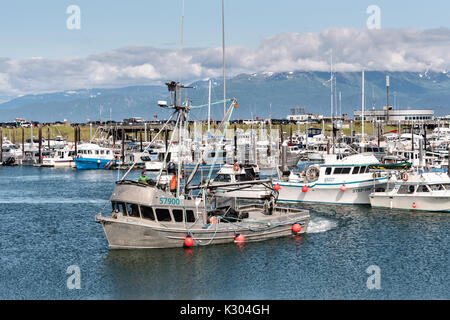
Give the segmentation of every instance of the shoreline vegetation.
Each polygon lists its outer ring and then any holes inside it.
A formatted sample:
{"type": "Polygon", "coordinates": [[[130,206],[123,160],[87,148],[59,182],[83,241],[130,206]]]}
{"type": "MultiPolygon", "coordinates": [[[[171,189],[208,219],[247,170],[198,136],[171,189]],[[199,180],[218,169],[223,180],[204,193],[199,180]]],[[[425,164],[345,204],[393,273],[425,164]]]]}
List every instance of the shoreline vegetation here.
{"type": "MultiPolygon", "coordinates": [[[[74,142],[74,131],[75,126],[61,124],[63,125],[41,125],[42,129],[42,138],[47,140],[50,132],[50,139],[60,136],[69,142],[74,142]]],[[[31,127],[1,127],[2,131],[2,136],[14,143],[21,143],[22,139],[22,132],[24,132],[25,140],[30,138],[31,131],[31,127]]],[[[278,125],[272,125],[272,130],[282,130],[285,134],[286,138],[295,133],[298,129],[298,124],[288,124],[278,125]]],[[[80,141],[90,141],[90,125],[79,125],[80,131],[80,141]]],[[[253,125],[245,124],[230,124],[227,130],[234,130],[234,128],[247,130],[252,128],[259,130],[260,124],[253,125]]],[[[377,135],[376,125],[372,125],[372,122],[365,122],[365,134],[374,136],[377,135]]],[[[398,127],[389,125],[382,124],[381,131],[383,133],[398,129],[398,127]]],[[[353,122],[353,131],[357,134],[361,134],[361,121],[353,122]]],[[[344,122],[342,131],[344,135],[350,135],[350,122],[344,122]]],[[[331,125],[326,122],[324,135],[332,136],[331,125]]],[[[309,123],[307,128],[323,128],[322,123],[309,123]]],[[[33,137],[38,140],[39,132],[39,126],[33,126],[33,137]]],[[[92,130],[93,138],[95,138],[95,134],[100,125],[93,125],[92,130]]],[[[306,124],[300,124],[300,132],[304,133],[306,128],[306,124]]],[[[207,126],[204,120],[202,129],[203,133],[207,131],[207,126]]],[[[135,138],[135,134],[131,134],[127,131],[128,138],[135,138]]],[[[266,131],[270,133],[269,125],[264,125],[266,131]]],[[[194,124],[190,124],[191,133],[193,132],[194,124]]],[[[401,128],[402,129],[411,127],[404,124],[401,128]]],[[[211,131],[218,126],[216,125],[211,125],[211,131]]],[[[116,126],[107,124],[103,127],[114,127],[116,126]]],[[[432,131],[427,129],[427,133],[432,131]]],[[[341,130],[338,131],[340,135],[341,130]]],[[[117,126],[119,129],[121,126],[117,126]]]]}

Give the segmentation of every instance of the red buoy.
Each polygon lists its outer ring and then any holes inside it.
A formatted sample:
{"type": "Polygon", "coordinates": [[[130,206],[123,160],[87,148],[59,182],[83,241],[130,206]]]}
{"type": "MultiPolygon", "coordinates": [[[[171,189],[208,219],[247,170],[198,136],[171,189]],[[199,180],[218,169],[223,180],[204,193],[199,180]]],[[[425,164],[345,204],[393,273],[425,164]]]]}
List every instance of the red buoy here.
{"type": "Polygon", "coordinates": [[[306,193],[308,191],[308,187],[306,185],[302,187],[302,192],[306,193]]]}
{"type": "Polygon", "coordinates": [[[185,238],[184,242],[184,246],[186,247],[190,247],[192,246],[194,242],[193,238],[189,235],[188,234],[185,238]]]}
{"type": "Polygon", "coordinates": [[[301,225],[299,224],[294,224],[292,227],[292,231],[295,233],[300,233],[301,229],[301,225]]]}
{"type": "Polygon", "coordinates": [[[344,192],[347,190],[346,186],[344,185],[343,184],[340,188],[341,191],[344,192]]]}
{"type": "Polygon", "coordinates": [[[245,236],[242,234],[237,234],[235,237],[234,242],[237,243],[241,243],[245,242],[245,236]]]}
{"type": "Polygon", "coordinates": [[[414,210],[417,206],[415,202],[412,204],[413,209],[414,207],[414,210]]]}
{"type": "Polygon", "coordinates": [[[275,191],[279,191],[281,188],[279,184],[275,184],[273,188],[274,188],[275,191]]]}

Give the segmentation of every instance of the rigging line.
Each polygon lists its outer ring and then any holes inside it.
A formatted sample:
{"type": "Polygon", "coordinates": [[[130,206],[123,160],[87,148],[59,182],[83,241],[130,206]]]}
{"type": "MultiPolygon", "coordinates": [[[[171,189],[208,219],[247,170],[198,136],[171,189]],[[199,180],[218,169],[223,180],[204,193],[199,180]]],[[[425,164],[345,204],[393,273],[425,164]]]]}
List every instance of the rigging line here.
{"type": "MultiPolygon", "coordinates": [[[[221,103],[225,103],[229,101],[232,101],[232,99],[225,99],[221,100],[211,103],[211,105],[219,104],[221,103]]],[[[208,106],[208,104],[204,104],[202,105],[195,106],[191,106],[188,108],[192,109],[196,109],[203,108],[208,106]]]]}

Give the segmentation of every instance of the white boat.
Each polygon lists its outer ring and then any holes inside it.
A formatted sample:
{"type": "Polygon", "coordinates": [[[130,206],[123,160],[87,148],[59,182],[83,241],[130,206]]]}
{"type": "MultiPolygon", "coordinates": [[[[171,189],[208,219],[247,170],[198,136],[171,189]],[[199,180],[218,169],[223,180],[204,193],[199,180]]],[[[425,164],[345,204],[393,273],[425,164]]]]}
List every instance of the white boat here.
{"type": "Polygon", "coordinates": [[[75,158],[75,152],[73,148],[63,148],[65,149],[55,150],[54,153],[48,156],[43,156],[41,166],[44,167],[75,167],[74,156],[75,158]]]}
{"type": "Polygon", "coordinates": [[[403,172],[400,177],[393,175],[388,184],[386,190],[376,190],[370,194],[370,202],[372,207],[381,207],[393,209],[401,209],[415,211],[439,211],[450,212],[450,178],[446,173],[438,172],[426,172],[422,173],[414,172],[411,173],[403,172]]]}
{"type": "Polygon", "coordinates": [[[3,143],[1,153],[2,151],[2,157],[3,163],[6,163],[11,165],[20,163],[22,156],[22,150],[8,140],[4,140],[3,143]]]}
{"type": "Polygon", "coordinates": [[[211,186],[222,185],[221,187],[217,187],[215,192],[216,196],[222,196],[243,199],[265,199],[269,197],[272,191],[268,188],[262,185],[255,184],[249,185],[242,185],[236,186],[236,183],[241,183],[247,181],[253,181],[261,179],[260,178],[258,165],[240,165],[236,163],[235,165],[226,164],[220,169],[217,175],[212,181],[211,186]],[[226,186],[227,183],[233,184],[230,187],[226,186]]]}
{"type": "Polygon", "coordinates": [[[292,173],[287,177],[272,181],[280,186],[278,201],[293,202],[325,203],[330,204],[370,204],[369,195],[374,188],[386,186],[388,177],[380,174],[371,172],[368,166],[380,164],[372,153],[363,153],[340,158],[339,155],[327,155],[324,164],[316,164],[308,167],[303,176],[301,175],[292,173]]]}

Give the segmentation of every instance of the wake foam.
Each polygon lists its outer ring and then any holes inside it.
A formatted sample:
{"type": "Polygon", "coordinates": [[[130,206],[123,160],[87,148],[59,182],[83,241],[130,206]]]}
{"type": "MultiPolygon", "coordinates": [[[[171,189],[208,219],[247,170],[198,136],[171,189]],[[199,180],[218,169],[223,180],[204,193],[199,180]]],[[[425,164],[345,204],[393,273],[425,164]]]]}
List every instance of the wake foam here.
{"type": "Polygon", "coordinates": [[[311,219],[308,226],[306,233],[319,233],[326,232],[333,229],[337,227],[338,225],[337,221],[319,217],[314,217],[316,218],[311,219]]]}

